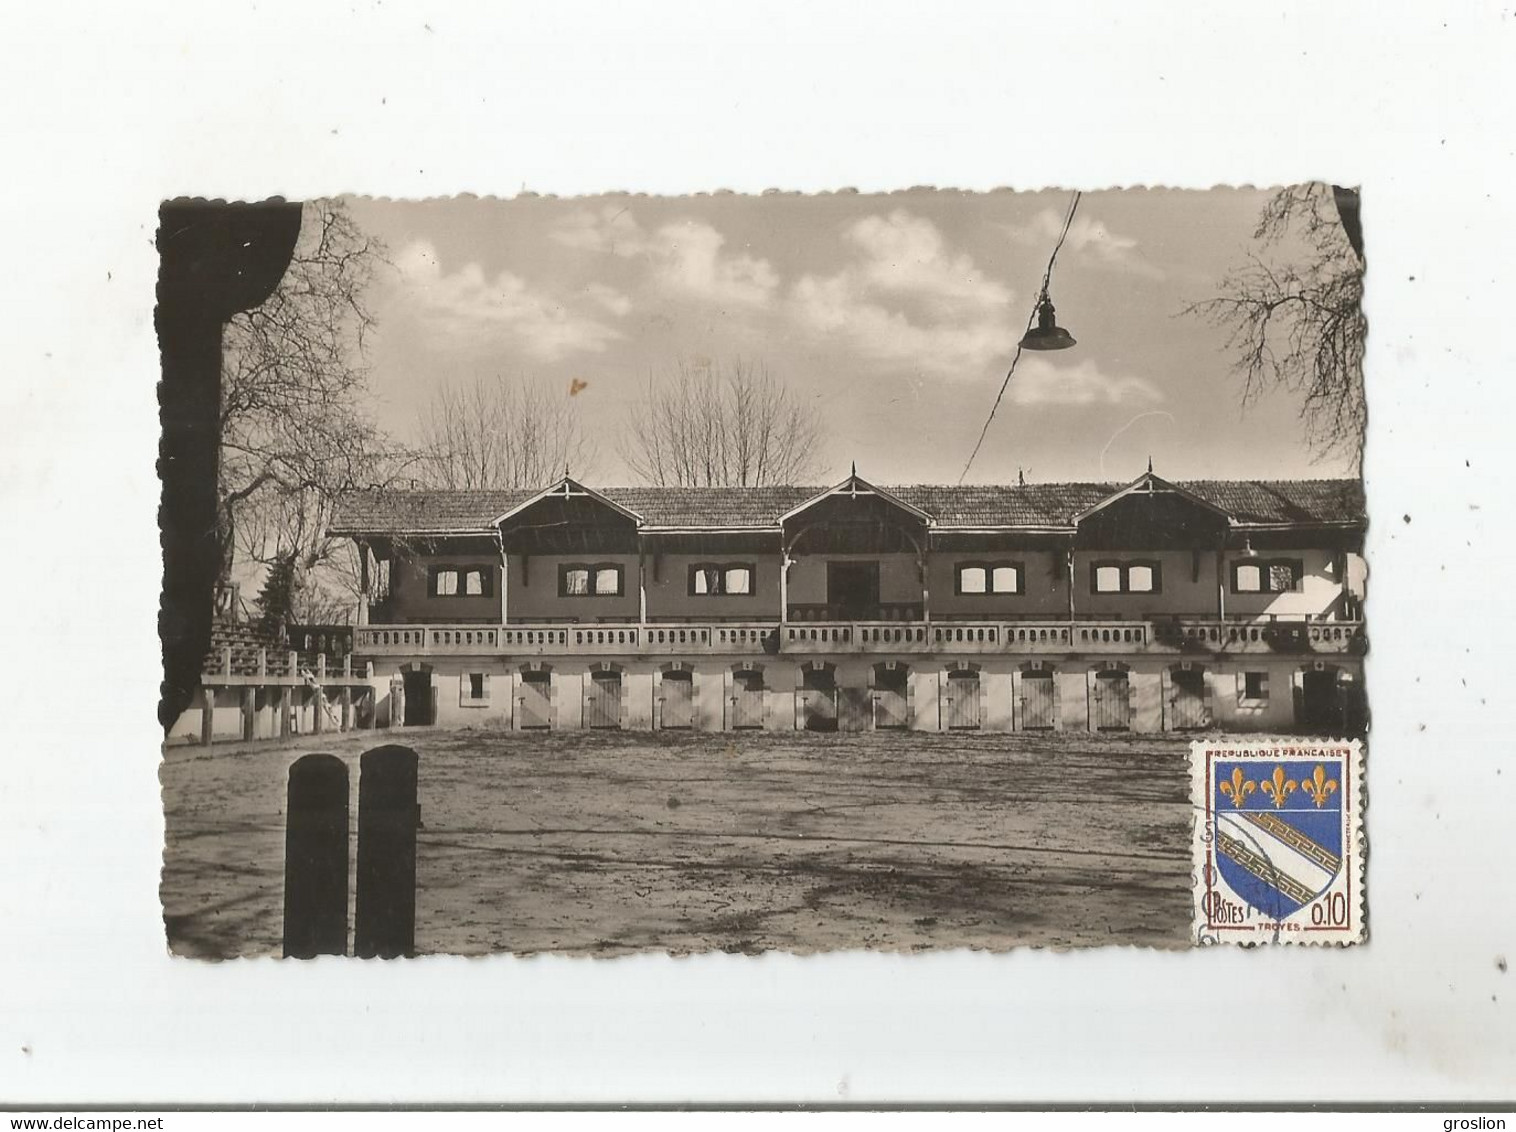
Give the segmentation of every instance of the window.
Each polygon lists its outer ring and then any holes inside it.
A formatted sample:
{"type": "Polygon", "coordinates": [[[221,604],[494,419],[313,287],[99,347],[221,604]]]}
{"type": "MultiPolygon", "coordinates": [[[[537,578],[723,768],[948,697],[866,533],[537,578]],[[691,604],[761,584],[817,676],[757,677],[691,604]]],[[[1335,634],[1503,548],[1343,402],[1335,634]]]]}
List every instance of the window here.
{"type": "Polygon", "coordinates": [[[447,565],[432,567],[429,574],[429,594],[434,597],[455,597],[459,596],[490,597],[492,592],[493,567],[462,567],[447,565]]]}
{"type": "Polygon", "coordinates": [[[478,672],[463,673],[460,683],[460,706],[471,707],[479,707],[488,706],[490,697],[490,681],[488,673],[478,672]]]}
{"type": "Polygon", "coordinates": [[[1002,562],[987,563],[979,562],[960,563],[956,572],[957,594],[962,595],[1003,594],[1023,594],[1023,569],[1020,563],[1002,562]]]}
{"type": "Polygon", "coordinates": [[[1161,566],[1155,561],[1093,563],[1091,569],[1091,592],[1099,594],[1112,593],[1155,594],[1161,592],[1161,566]]]}
{"type": "Polygon", "coordinates": [[[560,567],[560,579],[559,596],[619,596],[624,593],[622,568],[619,564],[603,563],[599,564],[566,564],[560,567]]]}
{"type": "Polygon", "coordinates": [[[749,564],[729,563],[725,564],[701,563],[690,567],[689,592],[691,596],[732,596],[751,595],[754,591],[755,566],[749,564]]]}
{"type": "Polygon", "coordinates": [[[1268,698],[1268,673],[1263,671],[1246,671],[1239,674],[1238,696],[1240,702],[1256,704],[1267,702],[1268,698]]]}
{"type": "Polygon", "coordinates": [[[1279,593],[1297,591],[1302,587],[1303,563],[1299,560],[1280,560],[1234,562],[1232,569],[1232,591],[1237,594],[1260,593],[1279,593]]]}

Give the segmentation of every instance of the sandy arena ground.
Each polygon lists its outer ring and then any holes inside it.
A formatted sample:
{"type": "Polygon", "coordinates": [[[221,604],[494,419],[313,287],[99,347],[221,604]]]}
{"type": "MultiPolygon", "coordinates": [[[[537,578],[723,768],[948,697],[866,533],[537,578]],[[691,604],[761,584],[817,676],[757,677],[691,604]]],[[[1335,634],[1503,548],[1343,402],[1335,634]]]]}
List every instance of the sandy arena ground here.
{"type": "Polygon", "coordinates": [[[419,752],[423,828],[418,835],[417,949],[422,953],[555,952],[610,956],[635,951],[898,949],[1125,944],[1183,946],[1189,915],[1187,741],[1160,736],[868,733],[860,735],[572,733],[410,730],[166,750],[161,772],[168,830],[162,893],[171,947],[180,954],[204,957],[278,955],[281,946],[284,788],[289,763],[306,752],[329,751],[347,759],[355,783],[360,752],[396,740],[419,752]]]}

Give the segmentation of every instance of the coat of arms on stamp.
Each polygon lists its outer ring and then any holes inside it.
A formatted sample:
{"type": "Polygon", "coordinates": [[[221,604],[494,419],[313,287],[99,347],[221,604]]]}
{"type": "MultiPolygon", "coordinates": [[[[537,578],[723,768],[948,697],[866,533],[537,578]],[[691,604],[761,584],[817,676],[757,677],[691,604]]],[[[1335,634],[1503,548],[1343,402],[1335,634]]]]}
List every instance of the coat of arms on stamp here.
{"type": "Polygon", "coordinates": [[[1284,943],[1357,943],[1363,941],[1362,750],[1360,742],[1298,741],[1207,741],[1192,744],[1192,783],[1197,812],[1194,858],[1196,870],[1195,938],[1197,942],[1284,943]]]}

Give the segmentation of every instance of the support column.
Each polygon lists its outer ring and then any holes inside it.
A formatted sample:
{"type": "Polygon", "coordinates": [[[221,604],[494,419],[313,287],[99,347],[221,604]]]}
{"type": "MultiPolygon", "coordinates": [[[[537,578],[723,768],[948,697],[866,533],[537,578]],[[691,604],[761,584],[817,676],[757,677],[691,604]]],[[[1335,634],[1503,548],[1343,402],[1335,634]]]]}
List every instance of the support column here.
{"type": "Polygon", "coordinates": [[[788,574],[792,561],[789,552],[789,547],[782,542],[781,547],[781,565],[779,590],[780,596],[780,622],[781,627],[788,621],[788,574]]]}
{"type": "Polygon", "coordinates": [[[371,592],[370,552],[367,541],[359,541],[357,545],[360,562],[360,596],[357,614],[357,625],[362,626],[369,625],[371,592]]]}
{"type": "Polygon", "coordinates": [[[214,724],[215,692],[211,687],[202,687],[201,692],[202,714],[201,737],[202,745],[209,747],[213,744],[214,724]]]}
{"type": "Polygon", "coordinates": [[[501,566],[500,603],[500,622],[502,626],[508,624],[508,614],[509,604],[508,600],[509,584],[509,561],[503,542],[503,537],[499,535],[497,530],[497,543],[501,566]]]}
{"type": "Polygon", "coordinates": [[[277,691],[277,710],[279,721],[279,734],[281,738],[289,738],[293,730],[293,711],[292,696],[293,688],[289,686],[278,686],[277,691]]]}
{"type": "Polygon", "coordinates": [[[1215,567],[1217,590],[1217,612],[1218,620],[1225,622],[1226,612],[1225,593],[1226,589],[1224,547],[1216,549],[1215,556],[1215,567]]]}
{"type": "Polygon", "coordinates": [[[1067,591],[1067,598],[1068,618],[1071,624],[1076,620],[1075,594],[1076,585],[1075,568],[1075,558],[1074,549],[1072,545],[1065,550],[1065,567],[1064,572],[1067,591]]]}
{"type": "Polygon", "coordinates": [[[313,729],[315,734],[322,734],[325,730],[325,712],[326,704],[324,687],[318,683],[313,692],[313,712],[314,716],[313,729]]]}
{"type": "Polygon", "coordinates": [[[352,700],[351,687],[345,684],[341,689],[339,694],[340,706],[340,730],[346,732],[353,729],[352,700]]]}
{"type": "Polygon", "coordinates": [[[639,626],[645,630],[647,622],[647,606],[645,558],[645,548],[642,540],[639,536],[638,545],[638,585],[639,607],[639,626]]]}
{"type": "MultiPolygon", "coordinates": [[[[931,622],[929,568],[929,546],[924,542],[918,553],[918,569],[922,600],[922,620],[929,632],[931,622]]],[[[929,539],[930,535],[924,536],[929,539]]]]}
{"type": "Polygon", "coordinates": [[[246,741],[256,739],[256,687],[246,686],[241,689],[241,738],[246,741]]]}

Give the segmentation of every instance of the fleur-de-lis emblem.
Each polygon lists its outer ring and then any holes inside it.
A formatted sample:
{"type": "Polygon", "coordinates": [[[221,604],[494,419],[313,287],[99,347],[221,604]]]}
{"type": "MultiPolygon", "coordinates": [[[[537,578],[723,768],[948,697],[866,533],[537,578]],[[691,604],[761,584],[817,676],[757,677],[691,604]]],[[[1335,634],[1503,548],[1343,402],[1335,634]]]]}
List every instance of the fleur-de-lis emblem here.
{"type": "Polygon", "coordinates": [[[1300,781],[1300,788],[1310,796],[1317,808],[1322,808],[1330,795],[1338,790],[1339,784],[1337,780],[1328,778],[1324,766],[1317,764],[1311,777],[1300,781]]]}
{"type": "Polygon", "coordinates": [[[1256,792],[1256,784],[1250,781],[1244,781],[1244,773],[1240,767],[1234,767],[1230,782],[1222,782],[1219,787],[1221,792],[1232,800],[1236,807],[1240,808],[1244,805],[1247,795],[1256,792]]]}
{"type": "Polygon", "coordinates": [[[1295,791],[1296,783],[1286,778],[1283,766],[1276,766],[1271,779],[1263,781],[1261,785],[1262,792],[1271,800],[1275,808],[1282,808],[1289,794],[1295,791]]]}

